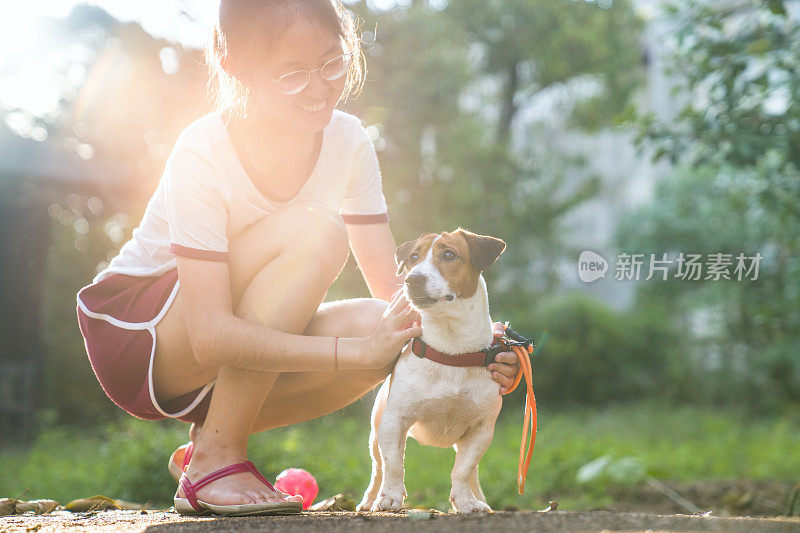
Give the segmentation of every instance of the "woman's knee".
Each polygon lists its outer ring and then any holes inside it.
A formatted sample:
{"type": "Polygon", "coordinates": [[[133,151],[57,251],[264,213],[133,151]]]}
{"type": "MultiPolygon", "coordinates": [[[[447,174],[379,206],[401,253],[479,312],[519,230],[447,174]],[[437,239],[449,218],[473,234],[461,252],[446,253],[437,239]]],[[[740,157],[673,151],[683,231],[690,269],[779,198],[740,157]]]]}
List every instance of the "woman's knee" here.
{"type": "Polygon", "coordinates": [[[385,311],[388,305],[385,301],[373,298],[362,298],[355,301],[352,311],[356,318],[352,322],[352,332],[347,332],[356,337],[366,337],[372,334],[378,326],[385,311]]]}
{"type": "MultiPolygon", "coordinates": [[[[388,305],[385,301],[373,298],[360,298],[331,302],[322,305],[304,332],[304,335],[319,336],[331,336],[335,335],[362,338],[370,336],[377,328],[388,305]]],[[[371,388],[378,384],[392,371],[393,363],[383,368],[376,369],[352,370],[338,373],[330,378],[335,381],[343,379],[357,387],[364,387],[371,388]]]]}
{"type": "Polygon", "coordinates": [[[343,264],[347,257],[349,245],[346,227],[340,215],[328,205],[312,201],[303,201],[290,204],[254,223],[251,229],[277,240],[281,253],[308,254],[320,259],[331,259],[334,263],[343,264]]]}
{"type": "Polygon", "coordinates": [[[319,236],[336,239],[341,243],[347,240],[346,226],[340,215],[331,207],[320,202],[310,201],[302,201],[287,205],[275,213],[268,216],[279,218],[284,228],[282,236],[289,244],[293,243],[298,239],[307,241],[319,236]]]}
{"type": "MultiPolygon", "coordinates": [[[[354,322],[354,335],[360,337],[366,337],[372,334],[378,326],[388,305],[388,302],[373,298],[365,298],[358,301],[358,310],[360,319],[354,322]]],[[[394,365],[394,361],[388,365],[380,368],[357,371],[358,379],[362,385],[366,385],[371,389],[379,384],[392,372],[394,365]]]]}
{"type": "Polygon", "coordinates": [[[337,274],[347,259],[349,246],[346,228],[342,219],[331,207],[318,202],[298,202],[289,205],[256,221],[232,239],[229,247],[231,257],[230,264],[232,281],[239,280],[245,287],[256,273],[268,263],[281,256],[290,255],[298,260],[320,267],[325,271],[337,274]]]}
{"type": "Polygon", "coordinates": [[[308,255],[313,260],[329,261],[335,267],[340,268],[347,259],[349,251],[349,241],[345,225],[340,215],[324,204],[305,202],[298,205],[304,212],[301,222],[294,230],[288,234],[286,244],[292,252],[301,255],[308,255]]]}
{"type": "MultiPolygon", "coordinates": [[[[337,211],[327,204],[315,201],[301,201],[288,205],[283,209],[288,213],[297,213],[297,217],[308,221],[308,227],[315,228],[317,224],[321,224],[326,227],[331,225],[339,229],[342,233],[346,234],[346,227],[344,221],[337,211]]],[[[289,215],[293,217],[296,215],[289,215]]]]}

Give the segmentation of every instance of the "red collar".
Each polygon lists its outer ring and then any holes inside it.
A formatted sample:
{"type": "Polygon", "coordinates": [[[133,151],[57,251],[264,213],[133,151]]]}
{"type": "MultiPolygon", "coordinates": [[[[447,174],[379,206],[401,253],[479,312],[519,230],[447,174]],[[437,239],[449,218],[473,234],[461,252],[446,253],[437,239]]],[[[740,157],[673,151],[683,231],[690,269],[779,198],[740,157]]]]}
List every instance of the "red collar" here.
{"type": "Polygon", "coordinates": [[[412,340],[412,352],[420,358],[425,358],[444,365],[458,367],[485,366],[491,364],[498,353],[509,350],[507,346],[500,343],[498,338],[495,338],[489,348],[476,352],[457,354],[447,354],[439,351],[423,342],[418,336],[412,340]]]}

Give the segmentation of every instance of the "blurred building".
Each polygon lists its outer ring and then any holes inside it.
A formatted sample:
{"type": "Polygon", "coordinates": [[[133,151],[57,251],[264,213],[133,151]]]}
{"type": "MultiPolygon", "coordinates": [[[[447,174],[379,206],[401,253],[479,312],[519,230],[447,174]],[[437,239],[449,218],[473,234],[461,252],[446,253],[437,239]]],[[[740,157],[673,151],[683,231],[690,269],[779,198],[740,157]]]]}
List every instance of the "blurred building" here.
{"type": "MultiPolygon", "coordinates": [[[[588,135],[566,129],[557,108],[559,95],[551,95],[527,103],[520,111],[516,126],[515,138],[524,138],[524,133],[534,122],[543,121],[548,124],[548,134],[553,144],[566,153],[580,153],[586,156],[590,171],[597,173],[602,179],[602,187],[598,197],[580,205],[568,215],[565,221],[568,232],[564,237],[567,244],[579,252],[573,257],[563,262],[559,269],[565,288],[586,291],[616,308],[625,307],[632,299],[635,281],[614,281],[614,268],[617,254],[624,251],[614,249],[613,236],[622,214],[631,209],[645,204],[652,200],[655,186],[659,179],[670,171],[670,166],[665,162],[652,163],[647,154],[637,154],[631,134],[608,129],[588,135]],[[578,254],[583,250],[591,250],[603,256],[610,265],[605,278],[586,284],[577,277],[578,254]]],[[[642,112],[653,111],[661,120],[670,117],[683,105],[684,97],[669,94],[673,84],[664,72],[664,59],[671,46],[668,23],[657,15],[657,9],[662,0],[634,0],[636,12],[646,23],[641,35],[642,60],[646,73],[645,82],[634,98],[637,106],[642,112]]],[[[572,181],[585,177],[585,170],[571,175],[572,181]]]]}

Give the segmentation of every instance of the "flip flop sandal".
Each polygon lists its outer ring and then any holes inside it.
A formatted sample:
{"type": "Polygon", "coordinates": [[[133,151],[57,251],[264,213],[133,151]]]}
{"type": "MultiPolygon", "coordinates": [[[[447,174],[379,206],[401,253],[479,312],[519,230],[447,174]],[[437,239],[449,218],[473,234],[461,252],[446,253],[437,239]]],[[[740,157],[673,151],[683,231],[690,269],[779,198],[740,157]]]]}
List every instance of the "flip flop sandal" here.
{"type": "Polygon", "coordinates": [[[185,444],[177,448],[170,457],[168,465],[169,472],[176,482],[180,479],[182,473],[190,462],[194,448],[194,442],[190,441],[185,444]]]}
{"type": "Polygon", "coordinates": [[[192,483],[184,472],[180,478],[179,483],[185,494],[186,498],[174,497],[174,508],[179,514],[190,515],[206,514],[210,513],[228,516],[242,516],[276,514],[294,514],[302,511],[302,503],[295,501],[265,502],[233,505],[216,505],[201,501],[196,498],[196,491],[212,482],[227,476],[242,472],[250,472],[271,490],[277,492],[271,483],[262,475],[251,461],[246,461],[222,468],[204,477],[196,483],[192,483]]]}

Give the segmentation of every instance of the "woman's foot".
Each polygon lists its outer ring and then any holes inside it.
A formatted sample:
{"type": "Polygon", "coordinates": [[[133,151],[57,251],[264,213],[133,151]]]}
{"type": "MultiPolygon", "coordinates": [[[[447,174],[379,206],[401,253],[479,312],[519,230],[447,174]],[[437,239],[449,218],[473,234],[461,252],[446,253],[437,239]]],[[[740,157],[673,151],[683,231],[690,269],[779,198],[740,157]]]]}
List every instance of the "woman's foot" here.
{"type": "MultiPolygon", "coordinates": [[[[268,502],[295,501],[302,502],[302,497],[288,495],[280,491],[272,490],[266,485],[249,472],[240,472],[214,481],[198,490],[196,494],[197,499],[214,505],[235,505],[268,502]]],[[[218,448],[208,450],[195,441],[195,448],[186,472],[186,476],[195,483],[207,475],[224,467],[247,460],[246,453],[230,449],[218,448]]],[[[180,484],[177,491],[177,496],[181,498],[186,497],[180,484]]]]}

